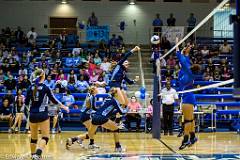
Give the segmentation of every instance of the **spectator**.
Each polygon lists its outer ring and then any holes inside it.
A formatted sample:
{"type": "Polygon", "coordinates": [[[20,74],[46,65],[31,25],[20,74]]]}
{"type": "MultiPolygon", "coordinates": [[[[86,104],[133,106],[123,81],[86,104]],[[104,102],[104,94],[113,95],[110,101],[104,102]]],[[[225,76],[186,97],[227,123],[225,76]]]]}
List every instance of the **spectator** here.
{"type": "Polygon", "coordinates": [[[231,77],[229,70],[227,67],[223,67],[223,70],[221,76],[221,80],[224,81],[229,80],[231,77]]]}
{"type": "Polygon", "coordinates": [[[89,86],[88,82],[84,80],[84,76],[83,75],[79,78],[81,79],[77,81],[75,85],[76,90],[81,93],[87,93],[89,86]]]}
{"type": "Polygon", "coordinates": [[[5,88],[6,86],[6,90],[10,90],[11,91],[16,89],[16,87],[17,83],[15,79],[14,80],[12,75],[10,75],[8,81],[7,79],[4,83],[5,88]]]}
{"type": "Polygon", "coordinates": [[[13,121],[13,107],[9,101],[9,99],[5,98],[3,98],[2,101],[2,106],[0,108],[0,120],[3,121],[8,121],[9,123],[9,133],[11,133],[11,128],[13,121]]]}
{"type": "Polygon", "coordinates": [[[164,36],[163,38],[162,36],[161,43],[161,49],[165,51],[165,52],[169,50],[170,48],[171,50],[171,45],[169,40],[164,36]]]}
{"type": "Polygon", "coordinates": [[[170,16],[167,20],[168,27],[169,26],[175,26],[176,19],[174,18],[173,13],[170,13],[170,16]]]}
{"type": "Polygon", "coordinates": [[[209,61],[208,62],[207,67],[208,67],[210,72],[214,72],[215,67],[213,63],[211,58],[207,60],[209,61]]]}
{"type": "Polygon", "coordinates": [[[43,62],[42,65],[42,67],[41,67],[45,73],[45,75],[49,75],[50,73],[49,67],[48,66],[46,62],[43,62]]]}
{"type": "Polygon", "coordinates": [[[45,79],[44,84],[50,88],[52,90],[56,89],[55,88],[55,81],[53,80],[52,79],[51,75],[48,75],[46,81],[45,79]]]}
{"type": "Polygon", "coordinates": [[[217,72],[215,69],[214,74],[214,78],[213,76],[215,82],[216,81],[220,81],[221,80],[221,76],[218,70],[217,72]]]}
{"type": "Polygon", "coordinates": [[[179,65],[175,65],[173,73],[173,78],[176,79],[178,78],[178,76],[180,69],[179,65]]]}
{"type": "Polygon", "coordinates": [[[210,53],[210,52],[206,45],[205,45],[201,51],[201,54],[203,58],[205,58],[209,57],[210,53]]]}
{"type": "Polygon", "coordinates": [[[75,84],[77,81],[77,76],[74,71],[75,70],[71,70],[70,73],[69,72],[67,79],[69,83],[70,80],[72,84],[73,82],[75,84]]]}
{"type": "Polygon", "coordinates": [[[22,91],[20,90],[18,90],[17,95],[15,98],[15,108],[14,106],[15,110],[14,108],[15,117],[15,121],[12,127],[11,128],[12,132],[18,132],[22,129],[21,128],[22,121],[24,117],[24,105],[25,97],[26,96],[22,95],[22,91]]]}
{"type": "Polygon", "coordinates": [[[156,17],[153,21],[152,23],[154,34],[155,35],[159,35],[160,38],[161,36],[162,28],[163,24],[162,20],[160,18],[160,14],[158,13],[157,12],[156,17]]]}
{"type": "Polygon", "coordinates": [[[100,66],[100,70],[101,69],[105,72],[109,72],[110,66],[111,68],[111,64],[112,63],[108,62],[108,58],[106,57],[104,57],[103,61],[100,66]]]}
{"type": "Polygon", "coordinates": [[[22,90],[27,90],[31,84],[30,80],[29,80],[27,75],[25,75],[24,78],[23,82],[23,86],[22,90]]]}
{"type": "Polygon", "coordinates": [[[83,76],[85,81],[89,81],[89,74],[88,70],[84,69],[80,69],[79,72],[80,73],[78,79],[82,78],[80,77],[83,76]]]}
{"type": "MultiPolygon", "coordinates": [[[[67,43],[67,34],[66,34],[66,31],[64,31],[59,35],[59,40],[62,46],[62,47],[60,47],[60,48],[66,48],[66,43],[67,43]]],[[[59,48],[59,47],[58,48],[59,48]]]]}
{"type": "Polygon", "coordinates": [[[28,74],[28,72],[26,68],[25,69],[23,64],[20,64],[19,67],[18,75],[20,76],[21,74],[23,76],[28,74]]]}
{"type": "Polygon", "coordinates": [[[99,53],[96,53],[94,59],[94,64],[99,65],[103,62],[102,61],[98,54],[99,53]]]}
{"type": "Polygon", "coordinates": [[[152,100],[151,98],[150,103],[147,108],[148,115],[147,113],[146,116],[146,127],[148,132],[150,132],[152,129],[152,125],[153,111],[153,98],[152,100]]]}
{"type": "Polygon", "coordinates": [[[172,55],[170,55],[168,60],[167,61],[167,65],[171,67],[169,68],[174,68],[176,64],[176,60],[174,59],[172,55]]]}
{"type": "Polygon", "coordinates": [[[188,24],[187,32],[193,31],[191,30],[194,29],[196,25],[196,21],[197,21],[195,17],[194,18],[194,13],[190,13],[190,16],[187,20],[187,26],[188,24]]]}
{"type": "Polygon", "coordinates": [[[98,18],[96,17],[94,12],[93,11],[91,15],[88,19],[87,25],[90,26],[98,26],[98,18]]]}
{"type": "Polygon", "coordinates": [[[38,35],[35,31],[35,29],[33,26],[31,29],[27,34],[28,43],[31,44],[29,45],[33,47],[34,45],[35,43],[36,45],[36,40],[38,35]]]}
{"type": "Polygon", "coordinates": [[[15,31],[15,36],[16,42],[20,43],[21,45],[23,43],[24,39],[24,32],[22,31],[20,26],[18,26],[17,29],[17,31],[15,31]]]}
{"type": "Polygon", "coordinates": [[[117,45],[118,41],[117,43],[118,40],[115,34],[112,34],[112,38],[109,40],[109,44],[110,50],[111,52],[115,52],[117,48],[117,45]]]}
{"type": "Polygon", "coordinates": [[[132,96],[128,105],[129,111],[133,113],[128,113],[126,116],[126,125],[129,131],[131,130],[131,128],[130,123],[134,121],[137,123],[136,128],[137,131],[139,131],[141,122],[141,117],[139,113],[138,115],[138,112],[142,107],[140,103],[138,102],[136,97],[134,96],[132,96]]]}
{"type": "Polygon", "coordinates": [[[23,90],[24,86],[22,85],[24,85],[23,82],[24,78],[21,74],[18,78],[17,89],[18,90],[23,90]]]}
{"type": "Polygon", "coordinates": [[[60,80],[61,78],[62,76],[64,80],[67,80],[67,76],[68,75],[64,74],[63,69],[60,69],[57,76],[56,75],[56,80],[60,80]]]}
{"type": "Polygon", "coordinates": [[[56,83],[56,88],[60,89],[59,90],[59,93],[64,93],[66,88],[67,88],[68,84],[68,81],[64,79],[64,74],[61,74],[60,76],[60,80],[57,80],[56,83]]]}
{"type": "Polygon", "coordinates": [[[173,135],[173,122],[174,108],[174,104],[178,97],[176,90],[171,87],[171,83],[169,80],[166,84],[166,88],[163,88],[161,92],[162,101],[163,107],[163,112],[164,130],[164,135],[167,135],[169,132],[169,135],[173,135]]]}
{"type": "Polygon", "coordinates": [[[107,84],[106,83],[103,78],[103,76],[99,76],[98,81],[97,81],[94,83],[97,88],[97,90],[99,94],[103,94],[106,93],[106,89],[105,88],[107,84]]]}
{"type": "Polygon", "coordinates": [[[220,46],[219,50],[221,54],[230,54],[232,52],[232,48],[231,47],[228,43],[226,39],[225,39],[223,44],[220,46]]]}
{"type": "Polygon", "coordinates": [[[90,76],[89,83],[92,84],[96,82],[98,80],[99,76],[99,75],[95,69],[92,73],[91,75],[90,73],[90,76]]]}
{"type": "Polygon", "coordinates": [[[205,81],[209,81],[211,77],[210,73],[210,69],[211,68],[207,67],[204,72],[203,77],[205,81]]]}
{"type": "Polygon", "coordinates": [[[3,71],[4,70],[0,69],[0,84],[1,86],[4,82],[4,76],[3,71]]]}
{"type": "Polygon", "coordinates": [[[66,90],[65,94],[62,99],[62,102],[65,106],[70,107],[72,106],[75,101],[74,97],[72,97],[74,96],[70,94],[72,93],[68,90],[66,90]]]}

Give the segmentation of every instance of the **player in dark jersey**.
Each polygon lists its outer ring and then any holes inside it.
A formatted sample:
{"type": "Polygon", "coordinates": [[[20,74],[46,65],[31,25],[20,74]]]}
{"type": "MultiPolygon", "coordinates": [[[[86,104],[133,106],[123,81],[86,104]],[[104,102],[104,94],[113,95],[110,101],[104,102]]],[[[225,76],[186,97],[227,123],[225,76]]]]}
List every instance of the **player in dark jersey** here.
{"type": "Polygon", "coordinates": [[[128,63],[127,58],[133,54],[135,52],[137,52],[141,49],[137,46],[134,48],[129,52],[125,54],[123,58],[121,58],[119,62],[116,65],[112,72],[111,79],[110,77],[109,85],[111,88],[113,87],[117,88],[118,96],[119,103],[124,106],[127,106],[128,104],[128,99],[125,92],[122,89],[122,84],[124,79],[130,85],[135,83],[139,80],[139,76],[136,76],[135,80],[131,80],[127,77],[126,73],[129,66],[129,61],[128,63]]]}
{"type": "MultiPolygon", "coordinates": [[[[96,100],[95,96],[97,93],[97,88],[94,86],[90,86],[92,87],[89,87],[87,96],[82,107],[80,115],[80,120],[83,125],[84,125],[88,130],[91,124],[91,117],[90,117],[92,112],[96,111],[96,100]]],[[[69,148],[73,143],[77,141],[80,144],[82,144],[82,141],[85,139],[89,139],[88,133],[86,133],[76,136],[77,137],[68,138],[66,144],[66,148],[69,149],[69,148]]]]}
{"type": "Polygon", "coordinates": [[[41,159],[42,152],[49,140],[49,135],[50,125],[48,113],[48,103],[49,99],[55,104],[59,104],[61,108],[69,112],[68,107],[64,106],[62,103],[57,100],[50,89],[44,84],[43,83],[45,79],[45,72],[41,69],[37,69],[34,73],[33,78],[34,76],[34,80],[32,85],[28,88],[25,103],[25,107],[27,107],[30,113],[29,118],[30,122],[31,138],[30,146],[33,160],[37,160],[41,159]],[[37,146],[38,136],[38,128],[40,128],[42,136],[37,146]]]}
{"type": "Polygon", "coordinates": [[[115,122],[110,119],[110,117],[119,113],[122,114],[126,113],[126,110],[123,109],[117,99],[116,100],[117,94],[117,89],[115,88],[111,88],[110,93],[109,91],[110,94],[104,101],[103,103],[97,111],[92,116],[92,123],[88,132],[90,140],[89,149],[93,149],[95,148],[94,141],[94,136],[98,126],[101,126],[106,129],[110,130],[114,132],[115,148],[116,151],[122,151],[121,144],[120,146],[119,138],[118,134],[120,126],[117,123],[119,122],[115,122]]]}
{"type": "MultiPolygon", "coordinates": [[[[187,92],[189,93],[184,93],[180,96],[182,96],[182,110],[184,118],[184,137],[181,146],[178,148],[181,150],[188,146],[190,146],[194,144],[197,140],[195,136],[195,131],[194,110],[194,106],[196,102],[196,100],[195,96],[193,92],[187,92]]],[[[181,69],[179,73],[178,79],[179,85],[179,90],[182,91],[193,88],[194,74],[195,73],[197,73],[200,69],[200,65],[196,64],[191,65],[189,57],[190,50],[194,47],[190,44],[188,44],[181,52],[177,46],[176,50],[177,58],[178,58],[181,65],[181,69]]],[[[178,43],[178,38],[176,38],[176,43],[178,43]]]]}

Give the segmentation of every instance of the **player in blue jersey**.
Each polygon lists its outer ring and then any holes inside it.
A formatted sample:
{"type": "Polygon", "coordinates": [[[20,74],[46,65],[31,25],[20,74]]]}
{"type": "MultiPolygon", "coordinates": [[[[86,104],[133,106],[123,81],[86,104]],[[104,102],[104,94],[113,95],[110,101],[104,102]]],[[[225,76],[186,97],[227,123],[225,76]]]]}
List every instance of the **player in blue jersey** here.
{"type": "Polygon", "coordinates": [[[41,69],[37,69],[34,73],[33,77],[34,79],[33,84],[28,88],[25,102],[25,106],[29,111],[30,115],[29,116],[31,135],[30,148],[31,148],[32,158],[33,160],[37,160],[41,159],[41,157],[43,150],[47,144],[49,140],[50,123],[48,113],[48,103],[49,99],[55,104],[57,104],[63,109],[69,112],[68,107],[64,106],[62,103],[57,100],[50,89],[43,83],[45,79],[45,72],[41,69]],[[38,129],[40,128],[42,136],[37,146],[38,136],[38,129]]]}
{"type": "Polygon", "coordinates": [[[92,116],[92,123],[89,130],[89,134],[90,142],[89,147],[90,149],[94,149],[95,148],[94,141],[94,135],[99,125],[106,129],[110,130],[114,132],[115,148],[116,151],[121,151],[122,149],[119,140],[118,132],[119,132],[120,125],[118,124],[120,120],[121,119],[117,118],[119,120],[115,121],[112,121],[110,118],[115,115],[119,113],[119,114],[123,114],[127,111],[123,109],[120,104],[116,98],[118,93],[116,88],[111,88],[110,93],[109,91],[109,96],[105,99],[103,103],[97,111],[92,116]]]}
{"type": "MultiPolygon", "coordinates": [[[[178,148],[181,150],[188,146],[190,146],[194,144],[197,140],[195,136],[195,131],[194,110],[194,106],[196,102],[196,98],[192,92],[187,92],[189,93],[184,93],[180,96],[182,96],[182,111],[184,118],[184,137],[181,146],[178,148]]],[[[181,52],[177,46],[176,50],[177,58],[178,58],[181,66],[181,70],[180,70],[178,78],[179,86],[179,90],[182,91],[190,89],[193,89],[194,75],[196,73],[200,71],[200,65],[196,64],[191,65],[190,59],[189,58],[189,54],[193,46],[189,43],[181,52]]],[[[176,38],[176,43],[178,43],[178,38],[176,38]]]]}
{"type": "Polygon", "coordinates": [[[139,76],[136,76],[135,80],[131,80],[127,77],[126,73],[129,66],[129,61],[128,63],[127,58],[133,54],[135,52],[141,51],[139,50],[141,49],[137,46],[134,48],[129,52],[125,54],[123,58],[119,61],[113,70],[112,73],[109,83],[109,86],[117,88],[118,96],[119,103],[124,106],[127,106],[128,104],[128,99],[125,92],[122,89],[122,85],[124,79],[130,85],[135,83],[139,80],[139,76]]]}
{"type": "MultiPolygon", "coordinates": [[[[89,87],[87,96],[85,100],[81,110],[80,111],[80,120],[83,125],[84,125],[88,130],[91,124],[91,113],[96,111],[96,99],[95,97],[97,93],[97,88],[94,86],[90,86],[92,87],[89,87]]],[[[69,138],[67,140],[66,144],[66,148],[69,149],[69,148],[73,143],[77,141],[80,144],[82,144],[82,141],[85,139],[89,139],[88,133],[84,134],[82,134],[75,137],[69,138]]]]}

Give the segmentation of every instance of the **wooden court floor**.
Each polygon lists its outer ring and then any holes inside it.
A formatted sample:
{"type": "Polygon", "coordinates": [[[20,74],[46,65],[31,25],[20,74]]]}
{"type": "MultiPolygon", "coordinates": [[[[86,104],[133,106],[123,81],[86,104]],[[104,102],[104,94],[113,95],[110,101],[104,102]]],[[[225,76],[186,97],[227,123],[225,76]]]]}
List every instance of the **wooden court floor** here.
{"type": "MultiPolygon", "coordinates": [[[[182,151],[177,151],[181,141],[181,138],[177,138],[176,135],[172,136],[162,136],[160,141],[151,138],[151,134],[139,133],[120,133],[120,138],[122,145],[125,150],[123,153],[119,154],[114,153],[113,135],[110,133],[97,133],[95,143],[101,147],[101,149],[94,151],[90,151],[75,144],[68,150],[65,149],[65,140],[69,137],[79,134],[81,132],[63,132],[59,134],[52,135],[49,144],[45,150],[43,159],[52,160],[69,160],[92,159],[96,160],[99,159],[124,159],[135,160],[139,159],[143,160],[158,159],[196,159],[200,156],[205,155],[212,156],[216,155],[224,157],[220,155],[230,155],[234,156],[234,159],[240,159],[240,135],[234,132],[204,133],[199,133],[198,135],[199,141],[193,146],[182,151]],[[182,156],[187,154],[187,157],[182,156]]],[[[29,159],[29,155],[30,151],[29,146],[29,141],[30,135],[26,134],[14,134],[0,133],[0,160],[15,159],[29,159]]],[[[86,140],[83,145],[87,146],[88,142],[86,140]]]]}

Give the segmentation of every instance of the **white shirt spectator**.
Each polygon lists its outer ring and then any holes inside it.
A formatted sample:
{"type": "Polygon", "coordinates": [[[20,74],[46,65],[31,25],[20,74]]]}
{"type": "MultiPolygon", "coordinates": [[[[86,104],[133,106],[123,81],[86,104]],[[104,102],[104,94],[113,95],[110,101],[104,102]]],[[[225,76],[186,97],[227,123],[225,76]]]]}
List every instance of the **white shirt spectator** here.
{"type": "Polygon", "coordinates": [[[201,49],[201,53],[203,57],[204,57],[208,55],[209,55],[209,50],[207,49],[203,49],[202,51],[201,49]]]}
{"type": "Polygon", "coordinates": [[[62,85],[60,86],[64,86],[62,87],[67,88],[68,82],[67,80],[59,80],[55,83],[60,84],[62,85]]]}
{"type": "Polygon", "coordinates": [[[111,66],[111,63],[109,62],[103,62],[102,64],[101,62],[100,69],[101,69],[106,72],[108,72],[111,66]]]}
{"type": "Polygon", "coordinates": [[[232,48],[231,47],[229,44],[223,45],[225,44],[221,45],[219,49],[221,53],[231,53],[232,48]]]}
{"type": "Polygon", "coordinates": [[[163,88],[161,92],[162,99],[162,103],[168,105],[170,105],[174,103],[177,98],[178,100],[178,95],[175,89],[171,88],[168,90],[167,88],[163,88]]]}
{"type": "Polygon", "coordinates": [[[73,48],[72,53],[74,55],[80,55],[82,49],[80,48],[73,48]]]}
{"type": "Polygon", "coordinates": [[[30,30],[27,34],[27,38],[29,39],[32,34],[33,38],[34,40],[35,38],[35,41],[38,35],[35,31],[30,30]]]}

